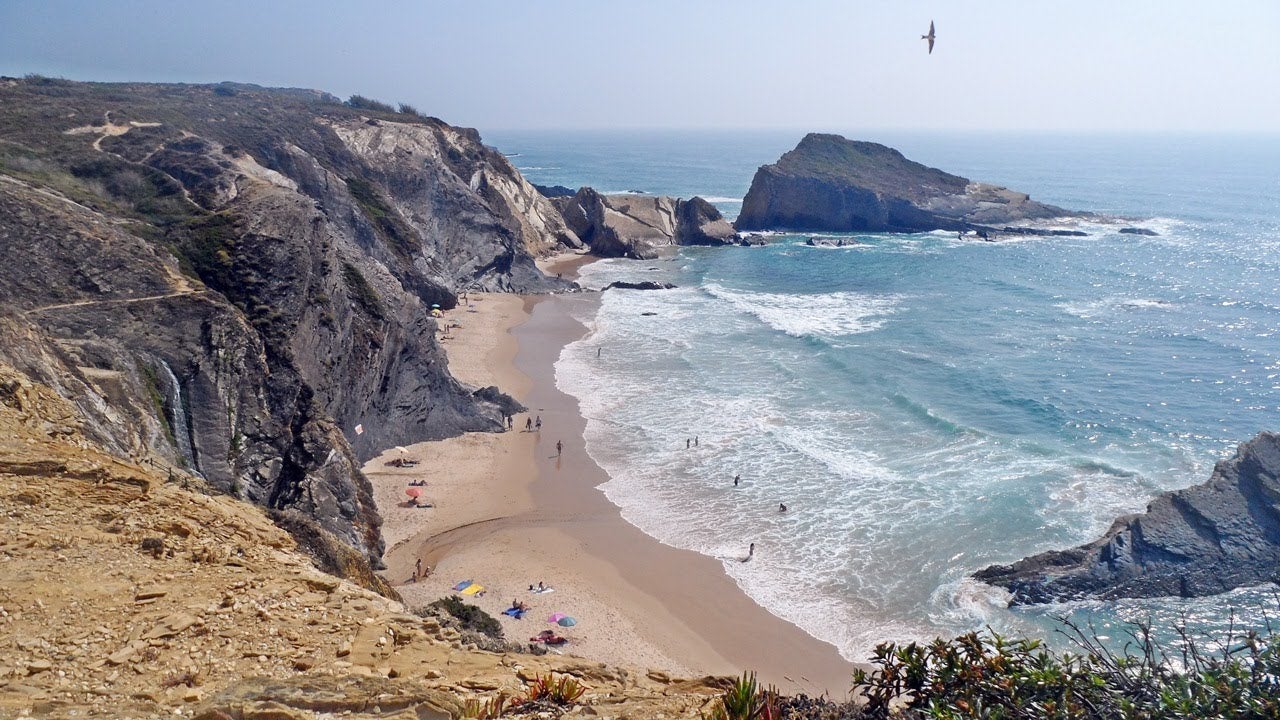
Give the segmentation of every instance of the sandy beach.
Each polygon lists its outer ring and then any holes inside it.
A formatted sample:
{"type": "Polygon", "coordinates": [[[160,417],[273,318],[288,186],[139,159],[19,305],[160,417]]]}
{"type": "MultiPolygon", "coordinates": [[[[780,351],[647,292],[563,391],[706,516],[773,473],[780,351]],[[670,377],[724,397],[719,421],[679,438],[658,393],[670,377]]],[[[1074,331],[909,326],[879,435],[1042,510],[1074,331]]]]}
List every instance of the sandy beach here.
{"type": "MultiPolygon", "coordinates": [[[[516,431],[498,434],[478,433],[389,451],[365,465],[385,520],[383,532],[388,544],[386,576],[413,606],[453,593],[452,586],[467,579],[486,586],[484,596],[467,598],[501,620],[507,639],[522,641],[553,626],[570,641],[557,651],[618,665],[661,670],[674,675],[736,674],[749,669],[786,691],[845,697],[852,668],[833,648],[763,610],[738,589],[716,559],[662,545],[626,522],[597,488],[607,477],[582,448],[584,423],[575,400],[554,387],[554,364],[566,344],[581,337],[586,329],[572,318],[569,309],[599,302],[594,293],[535,297],[483,294],[447,314],[448,321],[463,324],[445,343],[453,375],[469,385],[497,385],[529,407],[529,414],[515,417],[516,431]],[[414,480],[426,481],[421,498],[433,508],[407,507],[405,489],[414,480]],[[522,621],[499,615],[517,599],[532,607],[522,621]],[[545,622],[556,611],[573,616],[578,624],[564,629],[545,622]],[[390,468],[384,463],[401,456],[421,461],[413,468],[390,468]],[[410,582],[418,559],[432,571],[428,578],[410,582]],[[541,432],[524,432],[526,417],[542,419],[541,432]],[[531,593],[528,586],[542,582],[555,592],[531,593]],[[564,452],[557,457],[556,442],[563,442],[564,452]]],[[[547,267],[568,277],[587,259],[572,255],[547,267]]]]}

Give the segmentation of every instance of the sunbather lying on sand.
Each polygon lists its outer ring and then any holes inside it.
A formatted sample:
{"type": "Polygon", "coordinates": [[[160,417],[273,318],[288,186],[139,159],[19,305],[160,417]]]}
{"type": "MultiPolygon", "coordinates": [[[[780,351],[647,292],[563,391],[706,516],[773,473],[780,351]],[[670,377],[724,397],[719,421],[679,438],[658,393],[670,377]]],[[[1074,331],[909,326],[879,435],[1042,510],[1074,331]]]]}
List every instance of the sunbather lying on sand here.
{"type": "Polygon", "coordinates": [[[536,636],[529,639],[530,642],[537,643],[543,643],[549,645],[559,645],[567,643],[567,639],[561,636],[556,635],[552,630],[544,630],[536,636]]]}

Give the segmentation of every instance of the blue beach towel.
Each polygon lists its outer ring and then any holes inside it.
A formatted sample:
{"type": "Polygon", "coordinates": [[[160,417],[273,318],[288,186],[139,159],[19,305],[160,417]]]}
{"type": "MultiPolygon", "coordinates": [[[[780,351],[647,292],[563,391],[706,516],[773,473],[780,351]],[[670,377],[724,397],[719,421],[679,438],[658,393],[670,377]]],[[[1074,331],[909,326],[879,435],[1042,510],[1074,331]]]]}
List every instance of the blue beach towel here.
{"type": "Polygon", "coordinates": [[[453,586],[453,590],[457,591],[461,591],[463,590],[472,584],[472,580],[465,580],[453,586]]]}

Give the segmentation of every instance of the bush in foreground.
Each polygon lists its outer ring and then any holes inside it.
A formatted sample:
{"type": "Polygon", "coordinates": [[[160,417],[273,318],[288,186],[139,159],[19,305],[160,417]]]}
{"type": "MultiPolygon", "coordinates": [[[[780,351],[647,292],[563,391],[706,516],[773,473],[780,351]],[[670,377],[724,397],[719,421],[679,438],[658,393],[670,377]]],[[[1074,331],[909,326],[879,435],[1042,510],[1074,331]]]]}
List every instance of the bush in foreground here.
{"type": "Polygon", "coordinates": [[[494,618],[477,606],[466,604],[456,596],[445,596],[431,603],[429,607],[438,608],[459,621],[463,629],[480,633],[496,640],[503,640],[503,633],[500,623],[494,618]]]}
{"type": "Polygon", "coordinates": [[[1280,718],[1280,637],[1229,633],[1221,651],[1206,653],[1182,626],[1177,649],[1171,650],[1154,640],[1149,625],[1138,624],[1130,632],[1124,654],[1116,654],[1098,641],[1097,637],[1064,620],[1065,632],[1080,652],[1054,653],[1035,640],[1010,640],[992,632],[967,634],[950,641],[937,640],[929,644],[881,644],[872,658],[873,670],[854,672],[854,690],[866,701],[862,710],[868,718],[985,718],[1041,720],[1280,718]]]}

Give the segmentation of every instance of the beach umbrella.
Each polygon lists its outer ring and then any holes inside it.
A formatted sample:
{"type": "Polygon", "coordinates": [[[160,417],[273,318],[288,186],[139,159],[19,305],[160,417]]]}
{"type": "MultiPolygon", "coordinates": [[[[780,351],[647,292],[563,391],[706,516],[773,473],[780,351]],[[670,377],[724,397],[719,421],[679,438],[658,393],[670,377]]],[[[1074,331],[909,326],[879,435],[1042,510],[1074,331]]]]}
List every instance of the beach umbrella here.
{"type": "Polygon", "coordinates": [[[396,446],[393,448],[401,453],[407,453],[408,451],[405,447],[401,446],[396,446]]]}
{"type": "Polygon", "coordinates": [[[405,493],[411,498],[416,499],[420,497],[423,491],[420,487],[410,487],[405,489],[405,493]]]}
{"type": "Polygon", "coordinates": [[[568,616],[566,614],[557,612],[553,614],[547,618],[547,622],[552,623],[557,623],[568,616]]]}
{"type": "Polygon", "coordinates": [[[558,620],[557,624],[564,627],[570,627],[578,624],[575,618],[569,616],[565,616],[558,620]]]}
{"type": "Polygon", "coordinates": [[[433,304],[432,303],[431,308],[435,309],[439,309],[441,306],[438,304],[433,304]]]}

